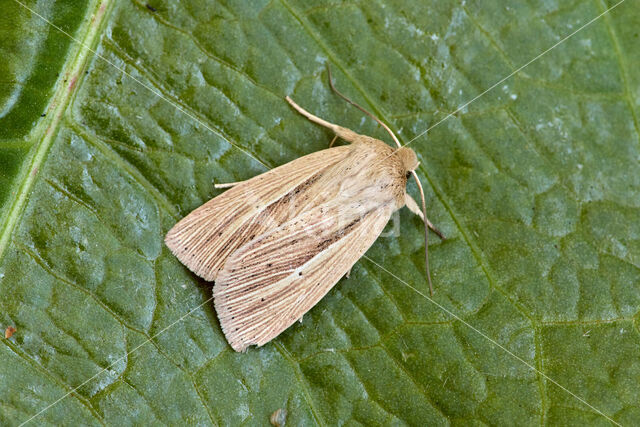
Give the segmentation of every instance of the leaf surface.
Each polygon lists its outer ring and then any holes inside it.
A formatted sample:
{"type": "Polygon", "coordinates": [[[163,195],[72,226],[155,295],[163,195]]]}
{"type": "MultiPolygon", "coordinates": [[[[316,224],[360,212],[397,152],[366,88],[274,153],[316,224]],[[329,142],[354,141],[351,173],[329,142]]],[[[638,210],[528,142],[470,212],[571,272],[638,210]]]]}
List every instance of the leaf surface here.
{"type": "Polygon", "coordinates": [[[501,80],[617,3],[609,0],[549,2],[409,1],[340,2],[284,0],[266,2],[142,1],[26,2],[39,16],[12,0],[1,0],[0,74],[0,327],[15,326],[17,331],[0,345],[0,425],[16,425],[33,417],[38,424],[130,424],[265,425],[279,407],[287,410],[287,425],[608,424],[607,417],[625,425],[640,421],[640,121],[639,0],[627,0],[505,81],[501,80]],[[186,270],[163,245],[163,235],[177,220],[218,193],[212,182],[240,181],[327,146],[333,135],[297,115],[283,99],[286,94],[319,117],[388,141],[376,124],[332,94],[327,83],[326,64],[331,64],[338,88],[388,123],[404,143],[435,126],[410,144],[421,160],[419,172],[426,186],[429,217],[449,239],[429,242],[437,306],[415,291],[429,295],[424,273],[422,224],[403,209],[364,258],[305,318],[268,345],[238,355],[224,340],[211,302],[211,286],[186,270]]]}

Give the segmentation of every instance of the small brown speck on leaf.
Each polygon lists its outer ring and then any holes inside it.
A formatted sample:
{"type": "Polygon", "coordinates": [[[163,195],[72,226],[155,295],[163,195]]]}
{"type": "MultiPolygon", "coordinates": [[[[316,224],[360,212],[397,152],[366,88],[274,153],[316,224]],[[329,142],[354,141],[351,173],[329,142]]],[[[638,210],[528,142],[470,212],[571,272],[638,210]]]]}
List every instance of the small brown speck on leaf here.
{"type": "Polygon", "coordinates": [[[13,335],[17,330],[15,327],[11,326],[10,326],[6,328],[5,333],[5,339],[8,339],[12,337],[13,335]]]}
{"type": "Polygon", "coordinates": [[[270,422],[273,426],[278,427],[282,427],[285,425],[287,413],[286,409],[280,408],[273,412],[270,418],[270,422]]]}

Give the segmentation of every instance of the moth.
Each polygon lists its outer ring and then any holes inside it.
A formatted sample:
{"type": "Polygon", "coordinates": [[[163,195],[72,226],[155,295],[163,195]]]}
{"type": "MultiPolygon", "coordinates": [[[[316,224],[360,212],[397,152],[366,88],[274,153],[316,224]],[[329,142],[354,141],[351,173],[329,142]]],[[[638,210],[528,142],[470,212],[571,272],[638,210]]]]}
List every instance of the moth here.
{"type": "MultiPolygon", "coordinates": [[[[196,209],[177,223],[166,235],[165,243],[177,258],[194,273],[208,281],[215,281],[213,289],[214,305],[225,337],[235,351],[245,351],[249,345],[262,346],[280,334],[308,311],[344,276],[380,235],[394,211],[406,206],[425,221],[425,239],[428,239],[427,225],[440,235],[406,191],[407,180],[412,175],[416,178],[422,197],[423,212],[425,208],[424,195],[415,171],[419,163],[414,151],[401,145],[386,125],[335,89],[330,77],[331,87],[342,97],[378,121],[392,136],[399,148],[395,149],[379,140],[326,121],[306,111],[289,98],[285,98],[297,111],[312,121],[333,131],[336,135],[329,148],[299,158],[248,180],[215,186],[230,189],[196,209]],[[350,144],[332,147],[337,136],[350,144]]],[[[427,244],[425,240],[425,254],[429,284],[427,244]]]]}

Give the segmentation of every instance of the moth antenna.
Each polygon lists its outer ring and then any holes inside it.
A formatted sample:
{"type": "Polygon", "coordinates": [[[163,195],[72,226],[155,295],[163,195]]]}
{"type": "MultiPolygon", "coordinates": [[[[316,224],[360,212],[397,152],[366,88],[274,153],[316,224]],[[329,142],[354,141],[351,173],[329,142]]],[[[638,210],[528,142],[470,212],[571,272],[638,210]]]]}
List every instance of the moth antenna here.
{"type": "Polygon", "coordinates": [[[355,102],[350,99],[339,91],[333,84],[332,76],[330,67],[327,63],[327,68],[330,86],[333,91],[347,102],[354,106],[373,119],[387,131],[399,148],[402,146],[399,141],[395,135],[388,126],[375,116],[371,113],[355,102]]]}
{"type": "Polygon", "coordinates": [[[429,229],[427,221],[426,210],[426,203],[423,188],[419,179],[415,171],[411,171],[412,174],[416,182],[420,192],[422,205],[424,225],[425,235],[425,262],[426,270],[429,286],[431,296],[433,296],[433,287],[430,272],[429,266],[428,249],[428,239],[429,229]]]}

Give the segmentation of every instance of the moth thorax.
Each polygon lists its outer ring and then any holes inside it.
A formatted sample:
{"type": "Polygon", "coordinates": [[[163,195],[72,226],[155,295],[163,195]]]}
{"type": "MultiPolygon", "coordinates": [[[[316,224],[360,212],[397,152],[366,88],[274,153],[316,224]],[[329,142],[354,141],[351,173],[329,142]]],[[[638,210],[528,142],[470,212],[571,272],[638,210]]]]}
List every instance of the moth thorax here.
{"type": "Polygon", "coordinates": [[[403,166],[407,172],[415,170],[418,166],[419,162],[415,153],[412,149],[405,147],[400,147],[396,152],[403,166]]]}

